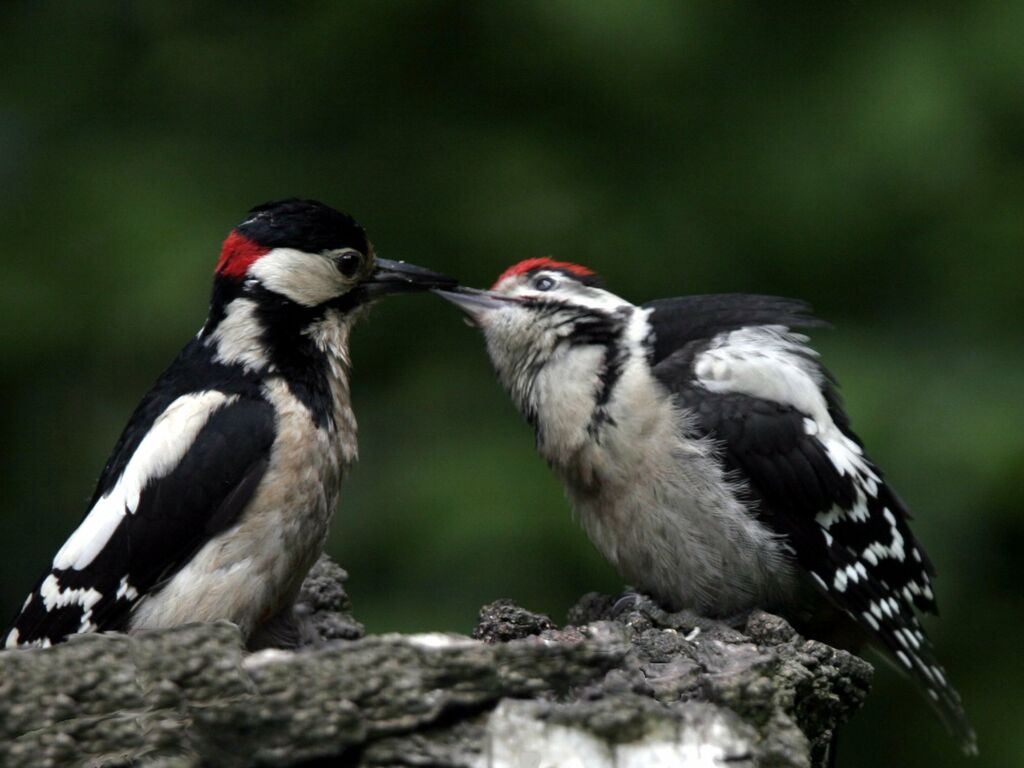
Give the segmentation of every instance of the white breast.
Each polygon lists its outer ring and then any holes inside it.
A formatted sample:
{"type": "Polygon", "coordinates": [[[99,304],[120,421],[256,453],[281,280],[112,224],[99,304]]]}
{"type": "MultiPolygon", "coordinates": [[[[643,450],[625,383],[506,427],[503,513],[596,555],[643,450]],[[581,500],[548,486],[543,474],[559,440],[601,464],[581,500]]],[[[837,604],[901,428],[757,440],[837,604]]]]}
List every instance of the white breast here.
{"type": "Polygon", "coordinates": [[[591,441],[569,466],[561,469],[571,501],[591,539],[629,583],[674,608],[689,608],[702,612],[726,616],[758,605],[774,605],[792,592],[795,578],[781,542],[746,509],[736,496],[737,487],[726,479],[710,441],[689,438],[687,418],[638,358],[627,365],[609,406],[614,425],[605,428],[600,441],[591,441]]]}
{"type": "Polygon", "coordinates": [[[270,378],[264,386],[264,395],[275,405],[277,434],[267,471],[237,525],[208,542],[160,591],[142,601],[133,613],[131,629],[166,627],[188,622],[228,619],[240,625],[244,636],[291,605],[306,574],[320,554],[337,500],[343,471],[357,456],[355,420],[349,402],[344,367],[339,363],[331,372],[331,387],[335,396],[334,427],[318,428],[306,406],[293,396],[282,378],[270,378]]]}

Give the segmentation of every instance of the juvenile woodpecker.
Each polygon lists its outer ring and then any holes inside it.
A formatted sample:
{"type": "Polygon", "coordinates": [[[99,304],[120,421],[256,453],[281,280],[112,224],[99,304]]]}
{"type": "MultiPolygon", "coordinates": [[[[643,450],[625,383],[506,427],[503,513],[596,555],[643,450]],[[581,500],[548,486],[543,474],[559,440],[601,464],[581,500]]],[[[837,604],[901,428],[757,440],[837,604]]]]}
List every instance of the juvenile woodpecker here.
{"type": "Polygon", "coordinates": [[[783,613],[804,629],[841,621],[882,648],[912,679],[967,752],[975,752],[975,735],[914,611],[936,612],[932,563],[908,526],[909,512],[864,451],[843,410],[833,379],[795,328],[821,326],[803,302],[769,296],[729,294],[668,298],[637,306],[601,288],[597,275],[580,265],[534,258],[507,269],[489,291],[436,291],[462,309],[483,333],[497,376],[535,432],[538,450],[564,484],[569,500],[594,544],[627,581],[669,607],[724,618],[758,607],[783,613]]]}
{"type": "Polygon", "coordinates": [[[455,284],[452,280],[415,266],[376,258],[364,231],[352,218],[316,201],[291,199],[258,206],[226,237],[216,266],[208,319],[137,406],[104,468],[86,514],[29,595],[4,640],[5,647],[48,646],[79,632],[156,628],[221,619],[234,621],[253,648],[289,635],[291,607],[305,575],[320,554],[345,470],[357,458],[356,423],[350,403],[348,341],[351,325],[373,299],[389,293],[455,284]]]}

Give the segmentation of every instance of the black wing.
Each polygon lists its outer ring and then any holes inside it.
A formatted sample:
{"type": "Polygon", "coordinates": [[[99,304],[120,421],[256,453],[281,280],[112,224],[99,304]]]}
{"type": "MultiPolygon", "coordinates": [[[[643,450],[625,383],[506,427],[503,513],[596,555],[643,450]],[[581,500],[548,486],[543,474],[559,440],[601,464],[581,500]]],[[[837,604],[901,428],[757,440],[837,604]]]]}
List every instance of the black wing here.
{"type": "MultiPolygon", "coordinates": [[[[83,567],[53,568],[40,579],[14,624],[6,644],[16,645],[56,643],[79,631],[124,629],[133,605],[180,569],[207,540],[235,523],[264,475],[275,434],[274,412],[269,402],[235,396],[212,408],[204,423],[173,469],[143,481],[134,512],[126,507],[116,526],[104,527],[95,519],[96,503],[117,492],[117,487],[132,471],[130,457],[108,464],[90,512],[79,527],[95,533],[97,552],[83,567]],[[120,476],[108,477],[114,465],[120,464],[120,476]]],[[[118,445],[134,444],[134,450],[139,451],[142,440],[122,438],[118,445]]]]}
{"type": "Polygon", "coordinates": [[[737,391],[708,389],[695,373],[695,360],[714,343],[722,344],[727,331],[758,325],[791,327],[817,324],[805,304],[767,297],[737,297],[725,295],[653,303],[650,321],[656,337],[654,374],[693,416],[696,435],[713,439],[719,445],[725,467],[746,484],[752,508],[763,522],[784,536],[799,564],[812,575],[823,592],[872,636],[921,687],[933,708],[969,750],[975,739],[955,689],[951,688],[913,609],[937,612],[931,585],[934,568],[909,527],[907,509],[862,450],[860,442],[851,431],[828,372],[815,363],[811,350],[799,351],[800,337],[788,337],[804,366],[815,366],[820,395],[836,428],[836,438],[860,459],[857,472],[843,466],[823,440],[807,428],[810,415],[789,404],[737,391]],[[694,322],[688,323],[686,313],[694,313],[694,322]],[[743,323],[748,308],[754,315],[743,323]]]}
{"type": "Polygon", "coordinates": [[[827,327],[828,323],[813,316],[809,304],[798,300],[766,295],[726,293],[688,296],[655,300],[642,305],[643,310],[652,310],[649,318],[654,331],[651,365],[655,365],[671,355],[676,355],[685,348],[704,347],[711,338],[717,334],[745,327],[763,325],[778,325],[794,328],[827,327]]]}

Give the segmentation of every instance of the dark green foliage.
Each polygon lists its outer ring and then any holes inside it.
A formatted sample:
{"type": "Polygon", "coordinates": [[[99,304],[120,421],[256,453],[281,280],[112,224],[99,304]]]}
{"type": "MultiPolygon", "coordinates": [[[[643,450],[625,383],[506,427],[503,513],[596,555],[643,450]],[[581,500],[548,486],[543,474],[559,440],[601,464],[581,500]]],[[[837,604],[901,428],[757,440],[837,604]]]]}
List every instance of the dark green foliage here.
{"type": "MultiPolygon", "coordinates": [[[[0,613],[6,622],[78,519],[113,443],[142,393],[202,323],[220,240],[253,204],[290,195],[319,198],[356,216],[384,257],[410,260],[484,286],[514,260],[545,254],[594,267],[612,289],[638,302],[683,293],[745,291],[807,299],[836,330],[815,330],[815,341],[840,381],[856,429],[915,515],[914,529],[936,562],[941,619],[927,625],[978,729],[982,766],[1016,765],[1024,752],[1024,673],[1018,649],[1024,613],[1019,566],[1024,545],[1020,480],[1024,475],[1024,340],[1020,303],[1024,246],[1024,6],[984,1],[966,4],[599,3],[349,2],[299,6],[228,3],[12,3],[0,26],[0,446],[0,613]]],[[[354,337],[355,395],[362,433],[362,462],[344,486],[329,549],[349,571],[355,608],[370,630],[472,629],[478,606],[502,596],[558,619],[583,591],[621,589],[615,574],[590,548],[520,420],[493,380],[479,339],[450,307],[426,295],[385,301],[354,337]]],[[[908,683],[882,670],[866,708],[844,736],[842,764],[957,765],[959,757],[908,683]]]]}

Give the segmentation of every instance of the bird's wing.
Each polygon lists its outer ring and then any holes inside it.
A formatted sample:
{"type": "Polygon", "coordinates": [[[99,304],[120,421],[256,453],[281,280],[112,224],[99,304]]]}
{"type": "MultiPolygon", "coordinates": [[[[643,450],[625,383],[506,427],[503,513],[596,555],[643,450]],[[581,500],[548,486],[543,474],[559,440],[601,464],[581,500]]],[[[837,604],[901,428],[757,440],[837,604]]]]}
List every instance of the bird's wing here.
{"type": "MultiPolygon", "coordinates": [[[[955,690],[951,687],[913,610],[937,611],[931,584],[934,568],[908,526],[909,513],[852,433],[830,376],[801,337],[787,328],[799,318],[784,315],[752,320],[745,326],[735,321],[723,330],[707,325],[704,339],[688,338],[673,352],[667,350],[653,372],[690,414],[696,434],[716,441],[726,468],[746,487],[758,518],[784,537],[796,560],[812,577],[822,592],[866,630],[914,679],[948,727],[969,747],[974,737],[955,690]]],[[[657,307],[650,317],[654,333],[684,325],[678,316],[660,326],[657,307]]]]}
{"type": "Polygon", "coordinates": [[[677,355],[679,351],[697,345],[703,348],[714,335],[749,326],[777,325],[793,328],[826,327],[827,323],[813,316],[809,305],[799,300],[767,295],[729,293],[686,296],[655,300],[642,305],[642,309],[647,310],[654,334],[652,350],[652,366],[672,355],[677,355]]]}
{"type": "Polygon", "coordinates": [[[208,389],[168,398],[144,401],[116,447],[85,518],[56,555],[51,566],[32,591],[6,638],[6,646],[55,643],[77,632],[124,628],[132,606],[181,568],[201,545],[236,521],[264,475],[275,434],[274,412],[266,401],[208,389]]]}

